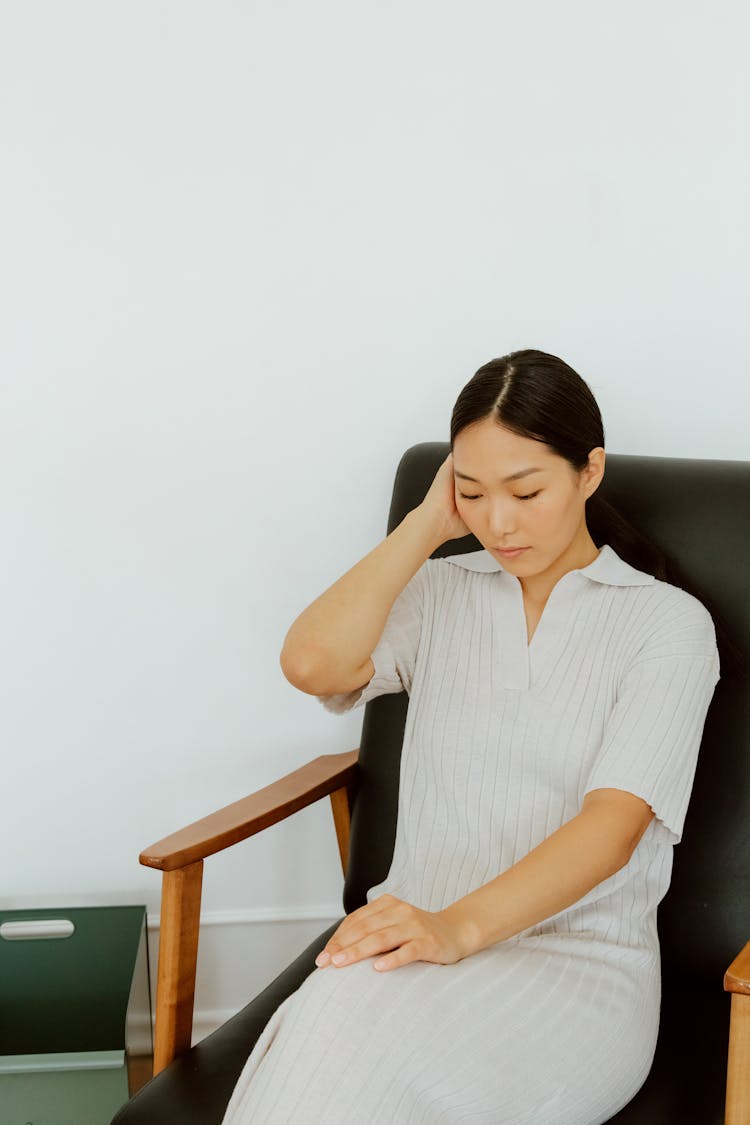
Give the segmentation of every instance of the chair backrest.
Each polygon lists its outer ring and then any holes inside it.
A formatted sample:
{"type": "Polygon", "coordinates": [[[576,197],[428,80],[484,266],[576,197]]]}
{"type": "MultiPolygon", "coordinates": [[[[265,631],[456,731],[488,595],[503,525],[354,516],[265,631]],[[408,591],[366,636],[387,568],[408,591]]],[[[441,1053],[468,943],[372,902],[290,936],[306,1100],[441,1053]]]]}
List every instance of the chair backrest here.
{"type": "MultiPolygon", "coordinates": [[[[663,966],[666,971],[698,973],[720,980],[726,968],[750,937],[750,694],[746,673],[727,677],[723,666],[709,710],[681,844],[676,846],[671,886],[657,913],[663,966]]],[[[731,638],[744,655],[750,648],[750,600],[747,559],[750,554],[750,462],[609,454],[599,493],[678,562],[687,579],[705,594],[730,628],[731,638]]],[[[349,863],[342,902],[347,913],[365,904],[367,890],[387,877],[395,841],[400,759],[408,702],[406,692],[378,697],[365,705],[359,758],[360,783],[352,815],[349,863]]],[[[417,444],[406,451],[397,468],[387,529],[387,535],[422,501],[439,467],[451,449],[447,442],[417,444]]],[[[436,558],[482,548],[473,535],[444,544],[431,556],[436,558]]]]}

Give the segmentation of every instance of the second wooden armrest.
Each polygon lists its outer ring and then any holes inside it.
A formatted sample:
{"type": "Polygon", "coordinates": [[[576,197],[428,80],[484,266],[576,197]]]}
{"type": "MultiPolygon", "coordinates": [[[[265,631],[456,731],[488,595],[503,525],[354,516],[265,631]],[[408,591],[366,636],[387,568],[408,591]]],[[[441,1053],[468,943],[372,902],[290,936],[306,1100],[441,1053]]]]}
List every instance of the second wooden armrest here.
{"type": "Polygon", "coordinates": [[[750,994],[750,940],[748,942],[730,965],[724,976],[724,990],[736,994],[750,994]]]}
{"type": "Polygon", "coordinates": [[[192,864],[243,840],[324,797],[343,789],[353,791],[356,784],[359,750],[355,749],[344,753],[320,756],[270,784],[168,836],[147,848],[139,856],[140,864],[164,871],[172,871],[192,864]]]}
{"type": "Polygon", "coordinates": [[[750,1083],[747,1078],[750,1073],[750,942],[748,942],[730,965],[724,976],[724,990],[731,993],[731,1002],[724,1125],[745,1125],[750,1119],[750,1083]]]}

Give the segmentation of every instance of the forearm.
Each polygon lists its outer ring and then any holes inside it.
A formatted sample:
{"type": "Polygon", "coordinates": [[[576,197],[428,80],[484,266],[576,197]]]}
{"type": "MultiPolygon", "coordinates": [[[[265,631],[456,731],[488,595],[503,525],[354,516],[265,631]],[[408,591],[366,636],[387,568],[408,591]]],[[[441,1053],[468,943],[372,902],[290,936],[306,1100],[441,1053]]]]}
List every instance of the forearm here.
{"type": "Polygon", "coordinates": [[[581,899],[594,887],[620,869],[628,860],[626,845],[614,833],[607,808],[593,808],[577,814],[544,840],[521,860],[492,880],[449,906],[442,913],[461,931],[468,954],[480,951],[552,916],[581,899]]]}
{"type": "Polygon", "coordinates": [[[289,680],[302,689],[315,694],[323,694],[340,691],[342,682],[368,660],[380,639],[388,616],[395,600],[419,568],[446,539],[444,530],[432,512],[420,506],[411,511],[387,537],[305,609],[293,623],[286,636],[280,658],[283,671],[289,680]]]}

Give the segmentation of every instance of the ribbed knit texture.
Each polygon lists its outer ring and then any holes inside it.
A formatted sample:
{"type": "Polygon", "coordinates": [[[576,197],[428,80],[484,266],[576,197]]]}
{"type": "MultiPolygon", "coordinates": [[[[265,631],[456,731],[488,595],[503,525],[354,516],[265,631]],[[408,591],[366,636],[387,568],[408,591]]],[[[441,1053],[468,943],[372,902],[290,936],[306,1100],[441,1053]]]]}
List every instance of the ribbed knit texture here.
{"type": "Polygon", "coordinates": [[[720,672],[712,616],[695,596],[631,567],[607,544],[589,566],[566,573],[553,588],[529,646],[520,581],[485,552],[426,561],[396,599],[372,658],[376,672],[364,690],[321,698],[322,705],[339,714],[382,694],[407,690],[409,701],[401,760],[398,818],[393,860],[387,879],[367,891],[368,903],[387,892],[429,911],[441,910],[513,865],[580,810],[585,794],[597,788],[622,788],[646,800],[656,813],[626,866],[560,913],[451,966],[416,961],[381,974],[372,968],[374,957],[340,968],[315,969],[274,1014],[251,1052],[226,1112],[223,1125],[451,1125],[599,1125],[634,1097],[651,1068],[658,1030],[661,985],[656,910],[670,883],[674,845],[681,840],[706,715],[720,672]]]}

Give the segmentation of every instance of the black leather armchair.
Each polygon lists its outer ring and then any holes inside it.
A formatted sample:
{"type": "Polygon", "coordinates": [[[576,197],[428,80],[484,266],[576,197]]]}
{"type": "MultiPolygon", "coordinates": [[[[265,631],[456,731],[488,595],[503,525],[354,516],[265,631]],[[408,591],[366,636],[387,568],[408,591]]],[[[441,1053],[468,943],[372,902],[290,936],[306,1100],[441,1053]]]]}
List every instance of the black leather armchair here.
{"type": "MultiPolygon", "coordinates": [[[[164,871],[156,1017],[155,1076],[114,1118],[115,1125],[218,1125],[247,1056],[276,1008],[314,969],[314,959],[342,919],[323,932],[267,988],[226,1024],[191,1049],[190,1045],[203,859],[326,796],[330,796],[345,879],[342,905],[346,914],[366,903],[366,891],[388,874],[395,837],[399,764],[408,697],[404,693],[379,697],[365,705],[360,749],[318,758],[268,787],[174,834],[142,853],[140,862],[164,871]]],[[[728,671],[722,659],[722,674],[709,709],[683,840],[675,850],[672,884],[658,911],[663,985],[659,1039],[650,1075],[634,1099],[611,1120],[622,1125],[750,1125],[750,700],[746,670],[728,671]]],[[[709,598],[742,655],[750,648],[750,601],[747,558],[750,553],[750,462],[666,458],[609,454],[600,493],[678,561],[686,577],[709,598]]],[[[403,455],[396,474],[388,526],[389,533],[422,500],[450,446],[443,442],[417,444],[403,455]]],[[[434,557],[480,547],[472,536],[442,545],[434,557]]]]}

